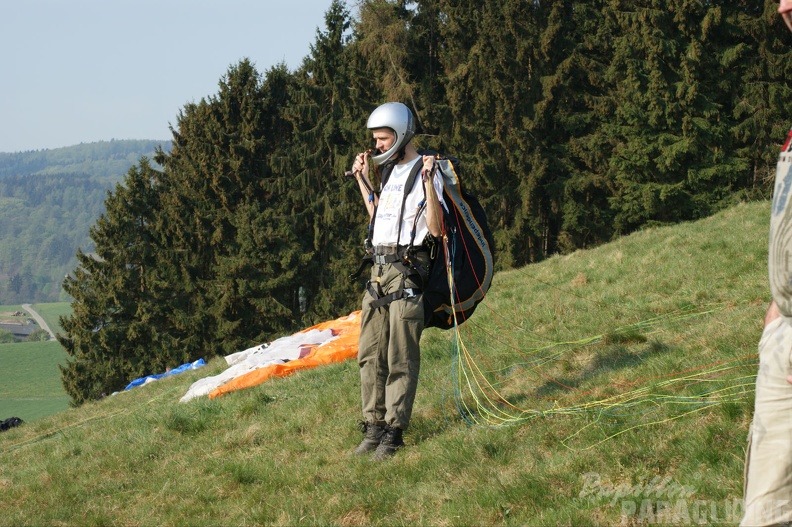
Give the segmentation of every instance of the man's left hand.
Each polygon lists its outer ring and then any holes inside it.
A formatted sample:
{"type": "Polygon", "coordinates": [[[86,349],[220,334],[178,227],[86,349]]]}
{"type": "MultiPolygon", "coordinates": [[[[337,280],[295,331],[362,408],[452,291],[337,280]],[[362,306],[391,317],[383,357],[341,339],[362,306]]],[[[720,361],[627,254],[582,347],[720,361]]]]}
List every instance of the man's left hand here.
{"type": "Polygon", "coordinates": [[[422,157],[424,174],[427,176],[429,175],[434,167],[435,161],[436,161],[436,157],[432,155],[423,155],[422,157]]]}

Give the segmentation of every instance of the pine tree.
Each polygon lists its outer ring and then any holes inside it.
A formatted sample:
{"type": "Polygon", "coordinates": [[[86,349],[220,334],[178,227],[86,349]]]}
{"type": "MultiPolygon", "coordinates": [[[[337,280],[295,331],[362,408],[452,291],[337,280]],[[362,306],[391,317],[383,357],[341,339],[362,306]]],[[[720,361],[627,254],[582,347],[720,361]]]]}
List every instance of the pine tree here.
{"type": "Polygon", "coordinates": [[[777,156],[790,125],[787,104],[792,95],[787,79],[792,78],[792,36],[776,12],[778,4],[775,0],[753,1],[720,2],[720,16],[717,37],[721,45],[718,57],[724,73],[716,87],[729,98],[731,132],[734,142],[733,149],[745,166],[736,189],[745,189],[743,194],[754,197],[768,198],[771,192],[777,156]]]}
{"type": "Polygon", "coordinates": [[[615,109],[614,120],[601,128],[612,147],[608,174],[615,188],[612,199],[615,233],[625,233],[647,224],[675,222],[703,217],[727,203],[737,187],[740,174],[745,172],[745,164],[733,156],[729,128],[731,102],[721,95],[720,88],[734,79],[718,56],[718,46],[724,45],[715,38],[721,23],[721,6],[679,0],[668,2],[658,0],[631,2],[612,0],[605,11],[617,30],[613,43],[613,60],[607,74],[615,109]]]}
{"type": "Polygon", "coordinates": [[[365,149],[371,139],[364,126],[373,101],[378,95],[360,56],[348,47],[349,14],[340,1],[334,1],[326,14],[324,31],[318,31],[309,55],[298,72],[285,114],[293,126],[293,140],[285,164],[289,178],[294,182],[291,197],[300,210],[296,223],[305,255],[312,255],[300,271],[300,282],[306,302],[305,323],[336,317],[360,308],[361,286],[349,279],[363,256],[363,241],[367,219],[357,186],[343,174],[351,167],[354,154],[365,149]]]}
{"type": "MultiPolygon", "coordinates": [[[[418,129],[416,145],[455,155],[463,161],[463,185],[481,198],[495,233],[499,268],[517,267],[557,252],[592,246],[644,226],[704,217],[738,199],[767,196],[779,146],[789,124],[783,108],[791,94],[786,81],[792,73],[792,38],[775,13],[775,1],[572,0],[363,0],[354,21],[341,0],[334,0],[302,66],[292,74],[281,64],[261,76],[247,59],[229,68],[215,95],[184,107],[173,130],[173,151],[155,156],[162,172],[142,160],[107,198],[106,211],[91,232],[97,255],[78,254],[79,266],[63,285],[74,298],[74,314],[63,320],[64,334],[59,336],[71,359],[63,369],[64,386],[77,403],[117,389],[134,377],[191,360],[233,352],[358,307],[362,288],[346,278],[359,264],[367,219],[356,185],[342,175],[372,140],[364,122],[371,111],[386,100],[401,100],[413,109],[418,129]]],[[[18,275],[12,285],[20,291],[39,286],[31,276],[18,275]]]]}
{"type": "Polygon", "coordinates": [[[557,8],[553,13],[554,18],[562,17],[564,24],[557,30],[548,32],[544,46],[553,43],[552,35],[562,39],[566,52],[555,60],[556,70],[546,81],[549,96],[540,104],[537,123],[548,123],[555,132],[550,134],[550,138],[557,137],[560,130],[564,135],[558,141],[558,146],[553,147],[554,139],[546,142],[563,176],[563,196],[558,196],[558,184],[554,185],[554,210],[560,209],[561,222],[554,225],[560,230],[550,233],[555,239],[555,244],[549,244],[549,251],[569,252],[577,249],[595,246],[611,238],[613,218],[609,201],[612,186],[607,176],[611,148],[601,131],[602,126],[610,122],[614,105],[613,99],[609,97],[604,75],[611,61],[610,44],[614,36],[615,27],[602,15],[604,0],[585,3],[575,3],[571,12],[557,8]]]}
{"type": "Polygon", "coordinates": [[[535,138],[528,128],[541,90],[541,58],[538,53],[541,30],[539,2],[474,2],[466,0],[439,0],[436,4],[438,15],[442,19],[439,56],[444,72],[448,110],[452,118],[452,128],[440,132],[448,135],[451,147],[462,160],[468,188],[478,195],[488,213],[493,228],[500,267],[510,267],[542,258],[544,242],[541,213],[544,197],[540,173],[532,158],[536,147],[535,138]]]}
{"type": "Polygon", "coordinates": [[[602,61],[590,54],[593,38],[598,28],[598,11],[595,3],[582,4],[564,0],[550,0],[536,3],[532,14],[539,29],[533,60],[531,107],[525,122],[529,139],[524,142],[530,152],[524,161],[531,171],[520,179],[518,188],[523,202],[520,219],[533,235],[529,250],[520,261],[533,261],[568,248],[573,244],[578,246],[599,241],[608,218],[600,209],[602,193],[591,176],[598,168],[591,165],[591,152],[578,140],[591,134],[597,125],[597,97],[601,87],[602,61]],[[580,201],[577,209],[569,206],[572,195],[580,201]]]}
{"type": "Polygon", "coordinates": [[[412,14],[407,8],[404,0],[391,1],[387,0],[364,0],[359,7],[359,20],[356,26],[356,35],[355,48],[366,60],[367,75],[374,79],[383,96],[378,102],[393,101],[400,101],[412,109],[419,127],[423,126],[423,108],[418,105],[416,79],[409,67],[413,62],[409,24],[412,14]]]}
{"type": "Polygon", "coordinates": [[[182,344],[191,356],[206,357],[238,351],[295,328],[292,293],[296,275],[305,258],[288,217],[283,198],[288,192],[289,178],[273,177],[270,162],[284,140],[285,123],[278,117],[287,89],[289,76],[283,67],[270,70],[268,77],[272,82],[262,84],[259,74],[247,59],[230,68],[221,82],[219,93],[196,104],[187,105],[179,118],[172,153],[159,159],[165,168],[160,239],[166,258],[165,266],[178,276],[181,291],[173,306],[172,323],[184,335],[182,344]]]}
{"type": "Polygon", "coordinates": [[[96,246],[96,254],[77,253],[79,265],[64,281],[63,288],[74,298],[71,315],[60,318],[64,333],[57,338],[69,355],[69,361],[61,369],[64,387],[75,403],[80,403],[120,389],[131,380],[149,371],[162,371],[165,367],[178,365],[184,358],[164,323],[165,300],[161,296],[161,282],[157,270],[157,255],[152,231],[159,203],[155,181],[158,175],[144,157],[138,165],[131,168],[124,181],[108,194],[105,213],[97,221],[89,233],[96,246]],[[176,356],[158,355],[151,350],[172,349],[176,356]]]}

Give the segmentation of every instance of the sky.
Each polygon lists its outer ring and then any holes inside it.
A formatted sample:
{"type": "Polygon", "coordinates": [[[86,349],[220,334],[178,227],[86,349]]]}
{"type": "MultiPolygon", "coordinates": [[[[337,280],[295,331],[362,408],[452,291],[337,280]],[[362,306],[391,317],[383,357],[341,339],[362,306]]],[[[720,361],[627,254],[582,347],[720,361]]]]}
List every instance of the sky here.
{"type": "Polygon", "coordinates": [[[16,152],[57,148],[91,142],[127,139],[169,140],[170,129],[184,105],[218,93],[218,83],[231,66],[248,57],[261,75],[280,63],[295,71],[309,53],[318,31],[325,32],[324,17],[333,0],[11,0],[0,3],[0,152],[16,152]]]}

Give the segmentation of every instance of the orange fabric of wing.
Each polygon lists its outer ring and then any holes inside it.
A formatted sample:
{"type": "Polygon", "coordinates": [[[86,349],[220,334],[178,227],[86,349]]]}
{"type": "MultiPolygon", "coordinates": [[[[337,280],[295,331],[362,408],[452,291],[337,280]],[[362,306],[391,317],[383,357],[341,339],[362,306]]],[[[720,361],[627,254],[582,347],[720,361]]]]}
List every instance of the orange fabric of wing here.
{"type": "Polygon", "coordinates": [[[347,316],[315,325],[300,332],[304,333],[312,330],[331,330],[336,338],[322,345],[302,346],[311,350],[303,357],[285,363],[266,366],[244,374],[213,390],[209,394],[209,398],[215,398],[224,394],[258,385],[274,377],[284,377],[301,370],[343,361],[356,357],[357,353],[360,328],[359,310],[347,316]]]}

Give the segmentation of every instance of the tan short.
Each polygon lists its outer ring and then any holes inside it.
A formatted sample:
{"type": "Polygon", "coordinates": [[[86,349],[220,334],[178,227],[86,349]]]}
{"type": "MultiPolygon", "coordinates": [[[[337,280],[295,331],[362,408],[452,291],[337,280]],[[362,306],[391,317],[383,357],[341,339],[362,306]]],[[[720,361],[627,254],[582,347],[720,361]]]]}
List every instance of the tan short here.
{"type": "Polygon", "coordinates": [[[767,324],[759,343],[759,367],[756,383],[755,411],[748,438],[748,448],[746,453],[744,503],[745,515],[740,526],[764,526],[792,522],[792,385],[786,379],[792,372],[792,319],[782,316],[767,324]]]}

